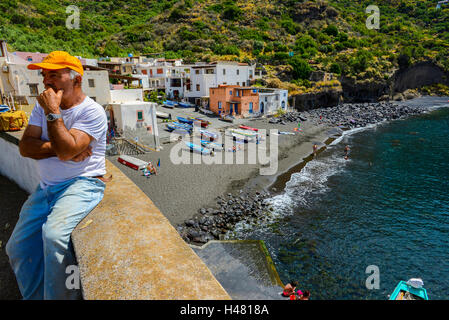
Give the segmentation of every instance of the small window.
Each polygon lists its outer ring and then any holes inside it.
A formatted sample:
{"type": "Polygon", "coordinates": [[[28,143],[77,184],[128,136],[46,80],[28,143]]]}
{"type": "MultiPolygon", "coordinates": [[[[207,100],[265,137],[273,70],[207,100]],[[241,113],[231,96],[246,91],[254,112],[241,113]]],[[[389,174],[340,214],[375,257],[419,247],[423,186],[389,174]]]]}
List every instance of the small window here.
{"type": "Polygon", "coordinates": [[[200,91],[200,84],[197,84],[196,86],[196,90],[199,91],[200,91]]]}
{"type": "Polygon", "coordinates": [[[88,79],[88,83],[89,87],[93,88],[94,86],[95,88],[95,83],[94,79],[88,79]]]}
{"type": "Polygon", "coordinates": [[[232,90],[231,91],[230,89],[229,94],[232,95],[232,90]]]}
{"type": "Polygon", "coordinates": [[[144,117],[143,110],[139,110],[138,112],[137,110],[137,121],[139,122],[144,121],[144,117]]]}
{"type": "Polygon", "coordinates": [[[163,69],[162,68],[158,68],[157,70],[157,74],[163,74],[163,69]]]}
{"type": "Polygon", "coordinates": [[[223,75],[226,75],[226,69],[223,69],[223,75]]]}
{"type": "Polygon", "coordinates": [[[237,75],[239,75],[239,69],[237,69],[236,72],[237,75]]]}
{"type": "Polygon", "coordinates": [[[30,92],[30,96],[37,96],[39,95],[38,88],[38,84],[29,84],[30,92]]]}
{"type": "Polygon", "coordinates": [[[195,70],[195,74],[200,74],[200,70],[195,70]]]}

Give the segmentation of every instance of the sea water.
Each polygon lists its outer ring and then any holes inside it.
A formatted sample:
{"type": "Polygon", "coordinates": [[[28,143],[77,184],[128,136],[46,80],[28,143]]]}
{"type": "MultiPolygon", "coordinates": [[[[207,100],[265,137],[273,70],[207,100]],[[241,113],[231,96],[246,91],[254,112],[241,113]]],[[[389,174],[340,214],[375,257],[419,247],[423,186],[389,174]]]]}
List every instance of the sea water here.
{"type": "Polygon", "coordinates": [[[293,174],[284,191],[270,200],[275,212],[275,218],[264,225],[242,231],[237,237],[264,240],[272,256],[279,274],[284,283],[291,279],[298,281],[302,290],[310,289],[312,299],[387,299],[399,281],[417,277],[422,278],[430,299],[449,299],[449,107],[447,100],[427,98],[418,101],[430,112],[403,120],[393,121],[348,134],[329,146],[299,172],[293,174]],[[367,278],[373,275],[372,269],[366,270],[371,265],[379,271],[377,279],[378,289],[367,286],[367,278]],[[349,160],[344,159],[344,145],[351,147],[349,160]]]}

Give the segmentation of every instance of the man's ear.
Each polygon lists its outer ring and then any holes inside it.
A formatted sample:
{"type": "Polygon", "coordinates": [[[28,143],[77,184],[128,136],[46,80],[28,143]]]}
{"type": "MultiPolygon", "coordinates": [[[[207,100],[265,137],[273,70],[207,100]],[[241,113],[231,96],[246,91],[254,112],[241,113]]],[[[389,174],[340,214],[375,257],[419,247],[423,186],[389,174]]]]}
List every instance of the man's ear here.
{"type": "Polygon", "coordinates": [[[81,87],[82,81],[82,77],[80,76],[76,76],[74,80],[75,80],[74,84],[76,85],[74,86],[78,86],[81,87]]]}

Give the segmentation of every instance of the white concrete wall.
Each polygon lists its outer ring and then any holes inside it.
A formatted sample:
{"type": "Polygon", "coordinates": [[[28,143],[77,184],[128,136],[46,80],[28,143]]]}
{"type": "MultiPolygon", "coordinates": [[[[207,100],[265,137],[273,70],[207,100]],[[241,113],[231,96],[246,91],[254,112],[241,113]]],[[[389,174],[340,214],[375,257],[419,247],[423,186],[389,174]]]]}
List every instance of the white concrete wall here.
{"type": "Polygon", "coordinates": [[[85,70],[82,79],[82,89],[85,94],[90,97],[95,97],[96,102],[103,106],[109,103],[111,98],[110,95],[110,88],[108,71],[104,70],[85,70]],[[89,79],[94,80],[94,87],[89,87],[89,79]]]}
{"type": "Polygon", "coordinates": [[[141,89],[124,89],[122,90],[111,90],[110,93],[111,97],[110,98],[110,104],[117,103],[117,104],[135,101],[142,101],[143,103],[143,90],[141,89]]]}
{"type": "Polygon", "coordinates": [[[259,107],[263,101],[264,105],[264,114],[271,114],[276,112],[279,108],[283,108],[285,111],[288,107],[288,90],[278,89],[264,89],[266,90],[260,89],[259,92],[259,107]]]}
{"type": "Polygon", "coordinates": [[[118,104],[112,104],[114,115],[118,129],[124,130],[129,129],[134,130],[142,127],[146,127],[151,125],[153,128],[152,132],[157,134],[156,109],[157,103],[145,102],[140,103],[138,102],[128,102],[130,103],[118,104]],[[143,121],[137,121],[137,111],[143,111],[144,118],[143,121]]]}
{"type": "Polygon", "coordinates": [[[18,145],[12,143],[0,137],[0,173],[16,183],[16,184],[29,193],[33,193],[38,185],[40,180],[37,167],[37,161],[29,158],[25,158],[20,155],[18,145]]]}
{"type": "Polygon", "coordinates": [[[8,79],[10,85],[10,89],[13,95],[21,96],[25,96],[29,104],[34,105],[36,102],[36,96],[33,96],[32,97],[29,84],[37,84],[38,90],[38,94],[40,94],[44,91],[43,78],[39,73],[38,70],[31,70],[27,69],[27,65],[17,64],[9,64],[8,67],[9,68],[8,79]]]}

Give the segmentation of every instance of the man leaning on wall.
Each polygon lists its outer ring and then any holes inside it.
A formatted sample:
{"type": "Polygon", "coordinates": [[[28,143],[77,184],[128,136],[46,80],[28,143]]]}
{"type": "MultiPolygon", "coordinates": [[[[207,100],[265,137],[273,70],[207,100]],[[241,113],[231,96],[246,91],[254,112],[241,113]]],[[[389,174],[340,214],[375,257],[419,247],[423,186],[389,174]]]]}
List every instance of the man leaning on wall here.
{"type": "Polygon", "coordinates": [[[28,65],[28,69],[42,69],[43,81],[46,90],[39,96],[19,145],[21,155],[37,160],[40,182],[35,192],[31,194],[21,209],[19,219],[7,244],[6,250],[20,290],[24,299],[81,299],[81,290],[66,289],[66,268],[71,265],[75,265],[76,261],[70,237],[73,230],[80,221],[102,200],[105,187],[105,159],[107,120],[103,107],[84,94],[81,87],[83,70],[80,60],[63,51],[53,51],[42,62],[28,65]]]}

